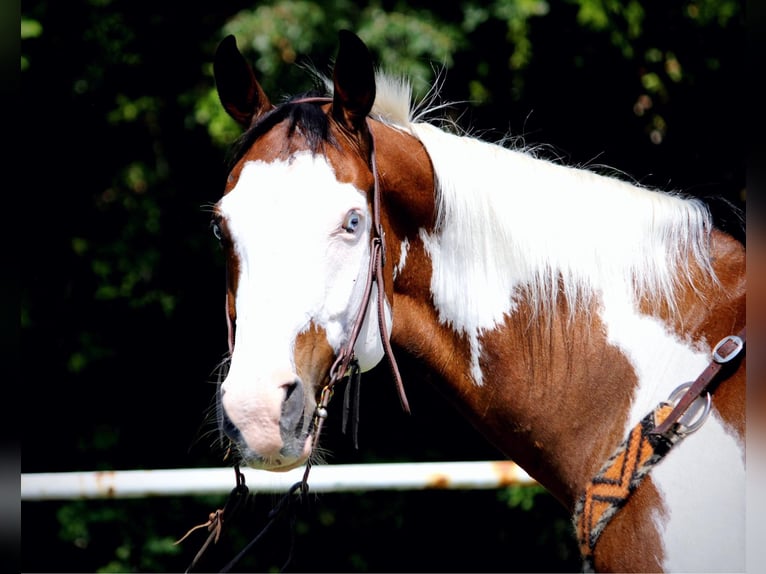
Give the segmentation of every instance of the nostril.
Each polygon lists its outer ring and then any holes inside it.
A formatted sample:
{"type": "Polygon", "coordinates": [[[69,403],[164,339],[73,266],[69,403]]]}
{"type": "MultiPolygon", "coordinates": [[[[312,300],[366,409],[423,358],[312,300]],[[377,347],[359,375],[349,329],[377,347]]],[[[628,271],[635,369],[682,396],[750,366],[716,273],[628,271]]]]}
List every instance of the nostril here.
{"type": "Polygon", "coordinates": [[[289,402],[293,394],[296,390],[299,384],[298,381],[294,381],[285,385],[284,384],[285,394],[285,402],[289,402]]]}
{"type": "Polygon", "coordinates": [[[299,379],[283,385],[285,395],[283,400],[280,421],[280,427],[282,431],[292,432],[298,435],[302,429],[304,410],[304,395],[303,386],[299,379]]]}

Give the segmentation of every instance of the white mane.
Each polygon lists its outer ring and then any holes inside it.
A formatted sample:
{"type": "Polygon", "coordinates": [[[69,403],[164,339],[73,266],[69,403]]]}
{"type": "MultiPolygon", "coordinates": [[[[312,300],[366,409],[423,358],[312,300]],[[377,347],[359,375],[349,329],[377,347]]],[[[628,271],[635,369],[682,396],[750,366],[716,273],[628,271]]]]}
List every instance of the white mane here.
{"type": "Polygon", "coordinates": [[[412,104],[412,93],[409,81],[403,77],[396,77],[380,72],[376,72],[376,97],[371,114],[378,119],[391,125],[407,128],[412,123],[414,111],[412,104]]]}
{"type": "MultiPolygon", "coordinates": [[[[486,294],[488,285],[498,286],[491,290],[500,300],[522,286],[533,298],[535,306],[554,304],[560,288],[559,279],[569,302],[586,300],[607,288],[673,306],[674,291],[680,281],[691,281],[690,262],[694,261],[712,273],[706,256],[711,219],[703,203],[674,193],[656,191],[580,168],[569,167],[536,157],[530,152],[511,149],[466,135],[460,136],[412,118],[426,116],[429,109],[413,109],[408,82],[378,74],[378,89],[373,114],[421,139],[432,160],[438,183],[438,236],[441,277],[433,277],[446,306],[451,301],[464,301],[465,293],[486,294]],[[457,283],[446,275],[458,269],[463,280],[457,283]]],[[[466,324],[476,324],[471,310],[467,308],[466,324]]],[[[508,301],[497,300],[497,309],[507,308],[508,301]]],[[[431,92],[429,102],[436,101],[438,94],[431,92]]]]}

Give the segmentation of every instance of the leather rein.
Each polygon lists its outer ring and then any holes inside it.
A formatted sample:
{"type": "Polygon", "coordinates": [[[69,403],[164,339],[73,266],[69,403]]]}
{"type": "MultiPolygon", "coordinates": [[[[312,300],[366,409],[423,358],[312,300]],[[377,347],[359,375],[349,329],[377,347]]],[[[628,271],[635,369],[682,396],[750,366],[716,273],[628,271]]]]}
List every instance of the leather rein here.
{"type": "MultiPolygon", "coordinates": [[[[374,138],[370,129],[370,160],[374,183],[372,193],[372,212],[373,218],[370,241],[370,256],[367,277],[363,297],[345,344],[340,348],[329,372],[329,381],[322,389],[315,409],[311,427],[312,445],[316,445],[324,422],[328,415],[328,406],[337,384],[342,381],[347,381],[343,415],[343,429],[345,433],[350,414],[353,430],[354,445],[357,446],[358,400],[351,400],[352,392],[357,394],[361,373],[354,349],[371,302],[373,287],[377,290],[377,317],[381,341],[393,375],[403,410],[409,414],[410,409],[402,380],[390,342],[385,313],[386,295],[383,269],[386,263],[385,233],[381,221],[381,192],[375,154],[374,138]]],[[[197,529],[206,528],[210,533],[185,572],[191,572],[211,542],[218,542],[225,518],[229,519],[249,493],[240,465],[234,464],[236,484],[223,508],[210,513],[208,521],[189,530],[176,544],[182,541],[197,529]]],[[[296,493],[305,494],[309,491],[308,478],[312,462],[308,459],[302,480],[294,484],[271,511],[267,525],[219,572],[228,572],[270,528],[282,512],[292,501],[296,493]]],[[[234,327],[228,312],[228,297],[227,293],[227,322],[229,354],[233,353],[234,341],[234,327]]],[[[289,102],[289,104],[318,103],[332,103],[331,97],[307,97],[289,102]]]]}

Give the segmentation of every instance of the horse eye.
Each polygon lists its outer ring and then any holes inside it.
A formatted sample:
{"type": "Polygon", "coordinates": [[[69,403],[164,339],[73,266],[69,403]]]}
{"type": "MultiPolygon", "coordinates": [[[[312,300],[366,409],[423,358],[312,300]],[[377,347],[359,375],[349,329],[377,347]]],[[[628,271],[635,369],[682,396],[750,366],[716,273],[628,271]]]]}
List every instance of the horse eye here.
{"type": "Polygon", "coordinates": [[[210,226],[214,235],[218,240],[218,241],[222,241],[223,236],[221,227],[218,221],[214,219],[214,220],[211,221],[210,226]]]}
{"type": "Polygon", "coordinates": [[[342,224],[342,228],[349,233],[355,233],[359,226],[361,222],[361,217],[360,213],[354,210],[350,210],[346,215],[342,224]]]}

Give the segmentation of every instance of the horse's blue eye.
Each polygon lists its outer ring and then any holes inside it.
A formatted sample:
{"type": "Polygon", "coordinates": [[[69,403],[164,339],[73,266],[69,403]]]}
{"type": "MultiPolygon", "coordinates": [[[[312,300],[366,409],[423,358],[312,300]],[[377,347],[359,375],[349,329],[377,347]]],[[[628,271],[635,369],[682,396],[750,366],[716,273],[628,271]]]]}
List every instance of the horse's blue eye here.
{"type": "Polygon", "coordinates": [[[361,222],[361,215],[356,211],[352,210],[347,213],[342,224],[342,228],[349,233],[355,233],[359,226],[361,222]]]}
{"type": "Polygon", "coordinates": [[[220,241],[222,240],[222,231],[220,225],[217,221],[213,220],[210,225],[213,233],[216,238],[220,241]]]}

